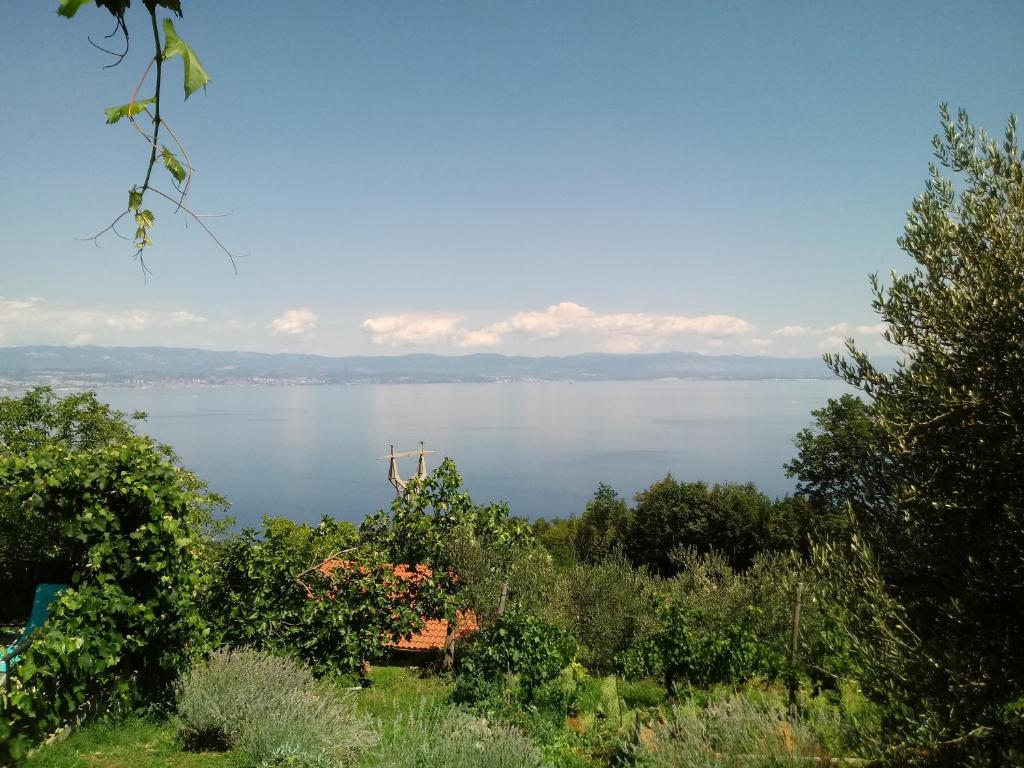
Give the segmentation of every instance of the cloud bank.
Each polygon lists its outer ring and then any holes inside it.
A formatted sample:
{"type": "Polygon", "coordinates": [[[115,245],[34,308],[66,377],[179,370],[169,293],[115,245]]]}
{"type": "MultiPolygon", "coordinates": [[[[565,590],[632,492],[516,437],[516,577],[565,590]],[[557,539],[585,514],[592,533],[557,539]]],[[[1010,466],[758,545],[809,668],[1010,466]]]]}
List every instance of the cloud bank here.
{"type": "Polygon", "coordinates": [[[754,329],[748,321],[731,315],[713,314],[694,316],[629,313],[602,314],[580,304],[568,301],[552,305],[542,310],[517,312],[504,320],[477,328],[463,326],[461,316],[449,314],[422,315],[410,314],[384,315],[365,319],[361,325],[375,345],[398,346],[449,344],[462,348],[499,346],[508,336],[536,340],[553,339],[572,333],[594,337],[602,350],[620,352],[659,349],[669,338],[685,335],[713,338],[720,337],[739,337],[754,329]]]}

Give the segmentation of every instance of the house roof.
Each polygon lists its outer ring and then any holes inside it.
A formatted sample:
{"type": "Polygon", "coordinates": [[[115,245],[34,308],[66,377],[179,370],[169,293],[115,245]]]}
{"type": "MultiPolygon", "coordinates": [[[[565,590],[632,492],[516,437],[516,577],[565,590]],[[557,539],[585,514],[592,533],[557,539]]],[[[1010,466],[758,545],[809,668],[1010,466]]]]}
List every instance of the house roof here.
{"type": "MultiPolygon", "coordinates": [[[[387,642],[385,646],[393,649],[417,651],[440,650],[444,648],[449,627],[448,619],[425,619],[423,628],[409,637],[387,642]]],[[[416,583],[432,576],[431,567],[421,564],[392,564],[393,572],[400,580],[411,583],[416,583]]],[[[456,615],[456,638],[460,639],[479,630],[479,623],[474,611],[458,611],[456,615]]],[[[325,576],[330,576],[336,569],[352,567],[352,561],[335,558],[329,558],[315,568],[325,576]]]]}

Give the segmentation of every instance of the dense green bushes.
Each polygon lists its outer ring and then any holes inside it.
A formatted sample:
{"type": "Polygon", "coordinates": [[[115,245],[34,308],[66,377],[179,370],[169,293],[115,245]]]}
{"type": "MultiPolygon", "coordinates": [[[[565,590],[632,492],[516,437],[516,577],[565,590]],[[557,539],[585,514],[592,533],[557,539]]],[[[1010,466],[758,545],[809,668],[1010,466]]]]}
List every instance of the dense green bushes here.
{"type": "Polygon", "coordinates": [[[576,563],[551,575],[546,592],[545,608],[539,609],[554,622],[564,624],[579,641],[578,659],[589,669],[605,674],[619,670],[621,655],[634,645],[652,634],[658,626],[657,612],[665,585],[642,568],[635,568],[619,553],[591,564],[576,563]]]}
{"type": "Polygon", "coordinates": [[[844,518],[832,510],[812,505],[803,495],[771,500],[752,484],[679,482],[670,474],[637,494],[632,510],[608,485],[600,485],[581,517],[551,521],[537,520],[533,529],[556,558],[562,561],[596,562],[618,552],[626,555],[632,564],[662,576],[671,576],[679,570],[672,553],[681,548],[690,548],[702,553],[718,553],[734,568],[742,570],[750,566],[757,555],[769,552],[787,553],[794,550],[807,554],[810,536],[836,534],[845,529],[844,518]]]}
{"type": "Polygon", "coordinates": [[[477,701],[489,695],[495,685],[509,682],[524,699],[529,701],[538,686],[556,677],[574,658],[576,651],[576,641],[570,634],[530,614],[514,611],[503,615],[476,635],[469,650],[462,657],[457,677],[456,700],[467,702],[477,701]]]}
{"type": "Polygon", "coordinates": [[[143,438],[130,438],[115,446],[75,451],[51,443],[21,455],[0,455],[0,490],[6,503],[52,526],[53,543],[75,566],[72,588],[61,595],[52,611],[52,617],[12,672],[12,693],[0,696],[0,744],[10,758],[20,758],[34,741],[75,715],[88,700],[95,709],[118,703],[151,706],[167,702],[175,675],[205,648],[207,628],[196,608],[203,578],[196,564],[202,551],[200,522],[193,488],[183,473],[159,448],[143,438]]]}

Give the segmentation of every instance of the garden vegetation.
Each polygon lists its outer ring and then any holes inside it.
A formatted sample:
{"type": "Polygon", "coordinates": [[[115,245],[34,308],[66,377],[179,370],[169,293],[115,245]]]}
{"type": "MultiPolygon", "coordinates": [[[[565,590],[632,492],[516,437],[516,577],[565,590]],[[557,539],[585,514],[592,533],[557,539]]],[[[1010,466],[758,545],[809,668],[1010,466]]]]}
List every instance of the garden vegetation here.
{"type": "Polygon", "coordinates": [[[117,728],[145,734],[167,760],[212,765],[225,755],[243,766],[438,765],[794,766],[840,758],[850,764],[1003,766],[1024,764],[1024,482],[1019,463],[1024,451],[1024,166],[1012,118],[1000,142],[944,109],[930,179],[910,212],[901,245],[917,265],[908,274],[873,280],[874,306],[903,357],[894,371],[879,370],[855,345],[827,363],[859,393],[827,402],[799,436],[788,470],[798,482],[795,495],[771,500],[752,485],[710,485],[664,477],[628,501],[603,484],[578,518],[525,522],[504,505],[475,505],[451,460],[359,527],[327,518],[313,526],[268,516],[259,530],[234,531],[222,521],[223,501],[180,465],[172,450],[136,433],[141,415],[113,412],[89,393],[60,398],[44,388],[0,401],[0,560],[10,604],[23,606],[33,582],[58,572],[69,583],[0,694],[0,762],[35,763],[75,752],[38,744],[63,726],[84,724],[68,744],[102,738],[120,750],[117,728]],[[482,627],[415,672],[389,666],[389,644],[418,630],[427,619],[454,619],[471,610],[482,627]],[[394,564],[417,566],[415,579],[398,578],[394,564]]]}

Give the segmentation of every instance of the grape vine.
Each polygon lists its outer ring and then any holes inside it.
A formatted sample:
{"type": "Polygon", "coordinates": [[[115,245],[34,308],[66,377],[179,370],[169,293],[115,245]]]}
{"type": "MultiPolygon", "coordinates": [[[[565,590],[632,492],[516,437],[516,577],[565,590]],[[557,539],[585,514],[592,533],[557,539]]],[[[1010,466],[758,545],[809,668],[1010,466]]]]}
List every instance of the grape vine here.
{"type": "MultiPolygon", "coordinates": [[[[151,274],[143,254],[154,244],[150,236],[156,218],[152,210],[144,205],[150,193],[173,205],[175,214],[182,212],[201,227],[227,257],[237,274],[237,257],[217,237],[205,221],[210,215],[195,212],[188,203],[195,171],[186,149],[161,112],[165,62],[176,57],[182,58],[184,74],[184,96],[186,100],[197,90],[206,88],[211,79],[195,52],[178,34],[170,17],[158,20],[158,7],[182,18],[181,0],[142,0],[149,17],[154,52],[128,102],[105,110],[107,124],[116,124],[125,118],[149,146],[147,167],[141,183],[129,189],[127,207],[105,228],[87,239],[97,244],[100,238],[109,232],[133,243],[135,255],[145,275],[151,274]],[[167,171],[174,193],[159,189],[152,173],[159,164],[167,171]],[[136,229],[132,239],[123,234],[116,228],[126,216],[133,216],[136,229]],[[151,74],[155,76],[154,90],[148,98],[140,95],[151,74]],[[161,142],[162,132],[173,144],[174,149],[161,142]],[[140,123],[144,115],[149,121],[148,126],[140,123]]],[[[120,32],[124,36],[125,50],[119,53],[88,41],[96,47],[118,59],[110,67],[121,63],[128,51],[129,33],[124,16],[132,0],[59,0],[58,15],[72,19],[83,6],[93,2],[98,8],[107,8],[117,23],[109,38],[120,32]]]]}

